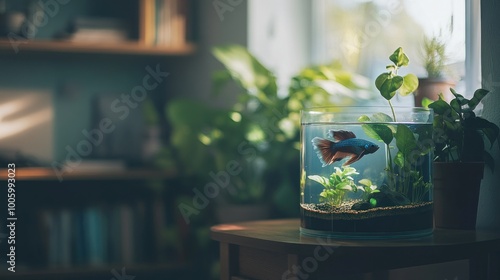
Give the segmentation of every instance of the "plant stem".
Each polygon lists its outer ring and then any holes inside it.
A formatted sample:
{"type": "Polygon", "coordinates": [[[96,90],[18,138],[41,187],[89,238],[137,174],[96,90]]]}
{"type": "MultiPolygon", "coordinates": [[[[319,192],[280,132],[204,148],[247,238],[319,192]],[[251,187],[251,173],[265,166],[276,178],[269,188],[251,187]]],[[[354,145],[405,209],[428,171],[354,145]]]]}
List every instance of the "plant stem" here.
{"type": "Polygon", "coordinates": [[[388,100],[389,105],[391,109],[393,117],[393,121],[395,122],[397,121],[396,118],[395,112],[391,102],[392,101],[388,100]]]}
{"type": "Polygon", "coordinates": [[[395,180],[394,176],[392,160],[392,156],[390,150],[390,145],[386,144],[386,148],[387,152],[386,151],[387,161],[387,175],[389,182],[389,186],[396,190],[395,180]]]}

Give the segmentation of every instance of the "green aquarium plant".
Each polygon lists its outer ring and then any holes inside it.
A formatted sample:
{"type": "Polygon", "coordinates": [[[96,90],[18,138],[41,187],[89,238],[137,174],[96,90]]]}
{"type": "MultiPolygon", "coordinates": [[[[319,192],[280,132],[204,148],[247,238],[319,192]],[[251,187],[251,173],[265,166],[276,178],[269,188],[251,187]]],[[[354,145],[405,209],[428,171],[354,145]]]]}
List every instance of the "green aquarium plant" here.
{"type": "MultiPolygon", "coordinates": [[[[399,75],[399,69],[408,65],[410,61],[400,46],[389,58],[392,63],[385,68],[389,71],[380,74],[376,79],[375,84],[382,97],[387,100],[391,110],[391,116],[380,112],[371,116],[364,115],[360,116],[358,120],[365,123],[362,127],[365,133],[372,138],[385,144],[386,148],[386,169],[387,180],[386,185],[390,191],[394,191],[402,194],[412,202],[416,202],[420,201],[431,186],[431,182],[426,182],[422,176],[418,169],[417,158],[429,154],[433,148],[429,146],[420,145],[419,141],[422,135],[415,133],[405,124],[396,124],[398,120],[391,101],[396,95],[407,96],[417,89],[418,85],[418,78],[413,74],[408,74],[404,76],[399,75]],[[398,150],[396,154],[393,153],[393,140],[398,150]]],[[[420,134],[425,134],[429,138],[431,137],[430,132],[421,131],[420,134]]]]}
{"type": "Polygon", "coordinates": [[[454,97],[448,104],[444,99],[442,94],[438,100],[426,105],[433,109],[435,114],[433,124],[436,144],[434,153],[436,162],[483,162],[493,170],[494,168],[494,159],[486,149],[486,139],[490,144],[491,148],[496,141],[499,141],[499,127],[495,124],[477,115],[474,111],[483,98],[490,92],[485,89],[477,89],[470,100],[457,93],[454,89],[449,88],[454,97]]]}
{"type": "Polygon", "coordinates": [[[364,192],[363,199],[368,201],[370,195],[379,192],[376,185],[373,185],[369,179],[363,179],[358,182],[362,185],[356,185],[354,178],[351,176],[360,175],[354,167],[346,166],[341,166],[343,168],[335,167],[333,173],[328,178],[320,175],[312,175],[308,176],[308,179],[312,180],[322,185],[324,188],[320,195],[320,201],[325,202],[333,206],[340,206],[349,192],[355,192],[360,191],[364,192]]]}

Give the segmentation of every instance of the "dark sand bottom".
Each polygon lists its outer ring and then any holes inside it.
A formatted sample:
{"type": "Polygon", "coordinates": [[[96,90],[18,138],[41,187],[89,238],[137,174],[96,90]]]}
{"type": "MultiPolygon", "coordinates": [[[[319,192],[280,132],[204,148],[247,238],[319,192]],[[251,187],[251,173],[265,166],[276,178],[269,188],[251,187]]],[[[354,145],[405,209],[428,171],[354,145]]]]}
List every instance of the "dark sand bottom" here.
{"type": "Polygon", "coordinates": [[[392,235],[401,236],[411,236],[413,232],[417,235],[431,234],[433,227],[433,206],[432,202],[417,203],[402,206],[382,207],[374,208],[366,210],[351,210],[350,207],[354,202],[349,202],[336,208],[323,204],[301,204],[301,226],[305,233],[309,233],[331,235],[347,235],[372,236],[388,236],[392,235]]]}

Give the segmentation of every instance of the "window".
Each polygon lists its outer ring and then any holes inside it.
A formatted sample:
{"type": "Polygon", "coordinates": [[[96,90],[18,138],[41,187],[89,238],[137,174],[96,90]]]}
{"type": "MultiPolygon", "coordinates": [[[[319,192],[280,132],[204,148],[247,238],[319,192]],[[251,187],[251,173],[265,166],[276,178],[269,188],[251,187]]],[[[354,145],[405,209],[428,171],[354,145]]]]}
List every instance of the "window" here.
{"type": "Polygon", "coordinates": [[[330,60],[340,60],[345,68],[363,75],[373,81],[389,62],[388,55],[401,45],[412,61],[407,69],[421,78],[427,76],[423,63],[423,53],[422,49],[424,37],[430,38],[434,37],[445,43],[447,60],[445,76],[455,81],[457,91],[466,95],[472,95],[471,90],[480,86],[479,23],[479,3],[475,0],[422,0],[418,1],[408,0],[317,0],[312,2],[313,20],[313,47],[311,51],[311,56],[314,63],[330,60]]]}
{"type": "Polygon", "coordinates": [[[446,76],[455,80],[457,92],[470,96],[474,89],[480,87],[480,37],[479,0],[314,0],[310,1],[290,0],[272,0],[268,1],[250,0],[249,5],[250,16],[249,29],[249,42],[250,50],[276,73],[283,85],[293,73],[310,64],[319,64],[337,60],[347,69],[365,76],[372,81],[383,71],[389,62],[388,57],[397,47],[402,46],[411,59],[411,65],[403,71],[415,73],[418,77],[426,77],[426,72],[423,66],[422,47],[424,36],[437,38],[446,43],[447,65],[446,76]]]}

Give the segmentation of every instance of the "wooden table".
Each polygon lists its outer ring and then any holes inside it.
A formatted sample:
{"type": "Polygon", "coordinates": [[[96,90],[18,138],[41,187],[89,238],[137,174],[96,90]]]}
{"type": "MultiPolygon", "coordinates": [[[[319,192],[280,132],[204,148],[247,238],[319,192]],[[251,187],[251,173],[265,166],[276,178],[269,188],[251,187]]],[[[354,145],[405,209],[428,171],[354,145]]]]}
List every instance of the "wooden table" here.
{"type": "Polygon", "coordinates": [[[299,231],[300,222],[297,218],[287,220],[270,220],[217,225],[211,228],[211,238],[220,242],[221,280],[254,279],[344,279],[332,277],[337,276],[387,270],[408,267],[466,259],[470,261],[470,279],[477,280],[488,279],[488,268],[499,266],[488,266],[490,257],[500,252],[500,233],[482,231],[436,230],[431,236],[412,239],[374,240],[356,240],[317,238],[302,236],[299,231]]]}

